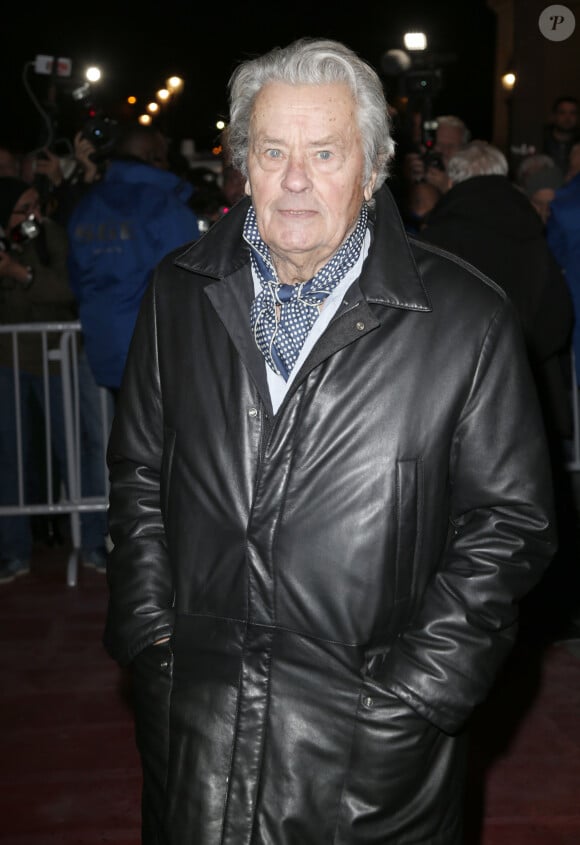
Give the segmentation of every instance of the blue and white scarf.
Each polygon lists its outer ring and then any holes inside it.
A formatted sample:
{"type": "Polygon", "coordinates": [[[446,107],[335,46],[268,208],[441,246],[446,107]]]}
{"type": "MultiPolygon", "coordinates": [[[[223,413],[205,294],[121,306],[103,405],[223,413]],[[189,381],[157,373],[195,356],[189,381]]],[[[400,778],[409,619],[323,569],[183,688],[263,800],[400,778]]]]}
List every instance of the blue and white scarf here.
{"type": "Polygon", "coordinates": [[[250,311],[251,326],[255,341],[267,363],[275,373],[287,380],[307,337],[319,314],[319,306],[334,289],[358,260],[363,244],[368,222],[367,205],[363,204],[358,221],[352,233],[327,263],[310,280],[293,285],[278,283],[268,247],[259,234],[254,208],[250,205],[244,225],[243,236],[250,246],[252,265],[261,283],[262,289],[253,301],[250,311]]]}

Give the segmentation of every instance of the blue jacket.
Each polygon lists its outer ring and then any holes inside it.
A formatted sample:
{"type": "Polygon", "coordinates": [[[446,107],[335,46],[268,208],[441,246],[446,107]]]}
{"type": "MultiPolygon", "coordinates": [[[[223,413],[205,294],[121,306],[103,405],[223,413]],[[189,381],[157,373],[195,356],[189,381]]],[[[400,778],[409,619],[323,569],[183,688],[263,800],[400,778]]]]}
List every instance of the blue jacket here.
{"type": "Polygon", "coordinates": [[[83,197],[73,211],[68,226],[70,284],[77,299],[88,359],[97,381],[102,387],[119,388],[127,354],[141,300],[153,269],[168,252],[199,237],[198,219],[187,204],[193,188],[172,173],[133,160],[113,160],[103,179],[83,197]]]}
{"type": "Polygon", "coordinates": [[[547,235],[550,246],[559,262],[568,274],[571,270],[575,283],[580,283],[580,174],[577,174],[574,178],[557,190],[554,199],[551,204],[551,211],[547,226],[547,235]]]}
{"type": "Polygon", "coordinates": [[[580,385],[580,173],[570,181],[556,191],[555,197],[551,204],[551,209],[547,225],[546,232],[548,243],[556,259],[562,268],[573,300],[575,316],[575,323],[573,337],[574,352],[576,358],[577,380],[580,385]]]}

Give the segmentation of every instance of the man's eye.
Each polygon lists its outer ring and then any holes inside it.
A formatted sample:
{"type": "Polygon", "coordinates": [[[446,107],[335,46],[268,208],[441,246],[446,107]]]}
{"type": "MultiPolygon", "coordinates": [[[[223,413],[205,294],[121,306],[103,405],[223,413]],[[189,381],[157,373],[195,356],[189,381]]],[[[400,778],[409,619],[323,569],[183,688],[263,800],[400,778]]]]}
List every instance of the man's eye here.
{"type": "Polygon", "coordinates": [[[266,156],[271,159],[275,159],[280,158],[281,154],[280,150],[276,149],[269,149],[267,150],[266,151],[266,156]]]}
{"type": "Polygon", "coordinates": [[[326,161],[330,160],[332,156],[331,152],[327,150],[323,150],[318,152],[318,156],[321,160],[326,161]]]}

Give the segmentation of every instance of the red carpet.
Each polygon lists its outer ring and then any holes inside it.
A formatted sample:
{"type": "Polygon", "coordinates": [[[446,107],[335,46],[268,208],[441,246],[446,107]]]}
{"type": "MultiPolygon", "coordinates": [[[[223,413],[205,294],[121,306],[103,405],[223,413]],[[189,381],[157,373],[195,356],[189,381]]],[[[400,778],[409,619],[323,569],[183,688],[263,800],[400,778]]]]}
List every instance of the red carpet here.
{"type": "Polygon", "coordinates": [[[92,570],[81,570],[77,588],[65,586],[65,555],[62,550],[33,559],[32,573],[0,588],[0,615],[1,663],[3,684],[0,696],[0,716],[3,726],[0,742],[0,842],[12,845],[34,845],[106,843],[113,845],[138,845],[140,770],[134,743],[130,709],[125,700],[122,674],[102,650],[101,641],[106,596],[104,576],[92,570]]]}
{"type": "Polygon", "coordinates": [[[465,845],[580,845],[580,642],[550,646],[542,650],[520,646],[514,653],[489,700],[474,722],[471,770],[471,788],[468,794],[468,833],[465,845]]]}
{"type": "MultiPolygon", "coordinates": [[[[101,639],[106,599],[105,578],[92,570],[81,570],[77,588],[65,586],[65,551],[55,549],[36,554],[30,574],[0,588],[0,665],[1,669],[0,716],[3,726],[0,738],[0,842],[4,845],[103,845],[138,845],[140,773],[124,676],[102,650],[101,639]]],[[[474,721],[466,845],[580,845],[580,644],[546,646],[518,648],[491,696],[474,721]]]]}

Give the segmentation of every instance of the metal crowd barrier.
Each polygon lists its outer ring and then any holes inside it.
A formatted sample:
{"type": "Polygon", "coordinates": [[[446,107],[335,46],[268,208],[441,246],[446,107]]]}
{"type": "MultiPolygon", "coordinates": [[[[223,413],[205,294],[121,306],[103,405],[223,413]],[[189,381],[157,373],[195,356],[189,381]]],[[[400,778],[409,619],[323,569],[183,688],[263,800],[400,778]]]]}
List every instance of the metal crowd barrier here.
{"type": "Polygon", "coordinates": [[[76,586],[81,555],[81,514],[95,511],[106,512],[108,505],[108,476],[106,464],[106,450],[112,415],[112,401],[107,391],[94,385],[98,395],[102,452],[102,496],[84,496],[82,490],[81,396],[79,381],[79,342],[81,335],[80,321],[0,325],[0,335],[11,335],[16,438],[15,448],[18,480],[14,504],[0,506],[0,516],[69,514],[72,549],[67,560],[66,579],[68,586],[76,586]],[[21,394],[19,338],[25,334],[38,335],[42,351],[42,374],[43,416],[45,436],[44,451],[46,475],[46,501],[39,503],[26,502],[26,480],[27,468],[24,464],[24,454],[21,394]],[[66,478],[61,479],[59,495],[55,497],[55,482],[52,432],[54,421],[51,407],[50,364],[55,364],[62,386],[62,405],[66,454],[66,478]],[[59,335],[58,346],[48,349],[48,335],[59,335]]]}
{"type": "MultiPolygon", "coordinates": [[[[112,404],[108,391],[98,387],[100,410],[100,426],[102,450],[103,495],[89,497],[82,494],[82,455],[78,349],[81,330],[80,322],[48,323],[0,325],[0,335],[10,335],[12,339],[14,399],[16,414],[16,455],[18,480],[15,504],[0,506],[0,516],[23,515],[47,515],[68,514],[70,518],[72,549],[67,562],[66,580],[69,587],[77,584],[79,563],[81,555],[81,514],[92,511],[106,511],[108,504],[108,476],[105,457],[112,415],[112,404]],[[26,502],[25,489],[26,469],[23,458],[24,453],[21,409],[19,352],[18,339],[22,334],[39,334],[42,347],[42,379],[44,399],[45,453],[46,469],[46,502],[31,504],[26,502]],[[56,501],[54,495],[54,470],[53,466],[51,396],[49,380],[49,366],[52,362],[57,364],[62,381],[62,396],[66,451],[66,478],[56,501]],[[60,334],[58,347],[48,349],[48,334],[60,334]]],[[[580,472],[580,395],[577,385],[574,353],[571,349],[571,395],[573,426],[573,436],[565,469],[571,472],[580,472]]]]}

